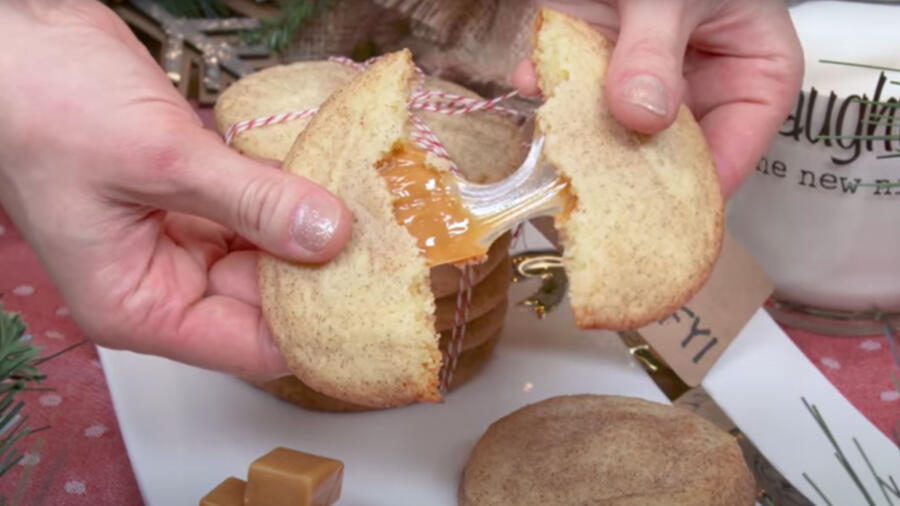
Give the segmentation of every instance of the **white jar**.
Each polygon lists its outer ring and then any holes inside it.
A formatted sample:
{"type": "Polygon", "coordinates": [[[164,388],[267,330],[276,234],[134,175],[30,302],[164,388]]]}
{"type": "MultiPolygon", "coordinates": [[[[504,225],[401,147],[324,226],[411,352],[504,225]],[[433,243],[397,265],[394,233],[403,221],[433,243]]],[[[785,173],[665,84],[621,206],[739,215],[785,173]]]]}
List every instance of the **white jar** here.
{"type": "Polygon", "coordinates": [[[900,157],[889,157],[900,152],[900,6],[861,2],[816,1],[799,4],[790,9],[804,50],[806,66],[803,87],[795,107],[763,159],[729,203],[727,219],[730,231],[750,250],[776,284],[775,315],[782,322],[831,333],[878,333],[882,326],[872,322],[874,311],[900,314],[900,186],[887,189],[876,184],[887,181],[900,184],[900,157]],[[822,62],[832,60],[899,69],[893,72],[822,62]],[[888,136],[884,139],[824,138],[828,136],[861,136],[888,136]],[[863,100],[894,103],[897,108],[859,102],[863,100]]]}

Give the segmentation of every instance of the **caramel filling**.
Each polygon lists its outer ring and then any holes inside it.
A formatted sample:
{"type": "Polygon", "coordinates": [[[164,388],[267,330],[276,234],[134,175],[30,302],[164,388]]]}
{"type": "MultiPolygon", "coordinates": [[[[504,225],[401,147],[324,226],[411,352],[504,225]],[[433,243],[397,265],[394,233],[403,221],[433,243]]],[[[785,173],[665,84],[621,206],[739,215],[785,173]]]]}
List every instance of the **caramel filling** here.
{"type": "Polygon", "coordinates": [[[449,263],[460,263],[484,257],[488,248],[481,244],[480,239],[490,233],[490,229],[467,210],[456,195],[447,175],[426,165],[425,161],[426,153],[412,145],[404,142],[397,142],[386,158],[379,162],[377,167],[388,186],[393,198],[393,212],[397,221],[406,228],[415,239],[429,267],[449,263]]]}
{"type": "Polygon", "coordinates": [[[571,184],[566,177],[560,175],[558,179],[566,182],[565,187],[560,191],[557,198],[560,199],[562,211],[554,216],[555,221],[559,224],[564,224],[568,219],[571,213],[575,208],[577,203],[577,199],[571,189],[571,184]]]}
{"type": "MultiPolygon", "coordinates": [[[[488,245],[483,244],[482,239],[489,236],[494,229],[503,224],[503,217],[493,216],[475,217],[462,203],[455,191],[451,175],[432,168],[425,164],[426,152],[406,142],[397,142],[388,155],[375,165],[387,184],[393,200],[393,213],[398,223],[404,226],[415,239],[429,267],[451,263],[459,264],[482,258],[487,254],[488,245]]],[[[570,186],[566,183],[555,197],[560,211],[555,218],[563,224],[574,208],[577,200],[571,191],[570,186]]],[[[535,206],[536,202],[529,199],[517,203],[508,211],[514,214],[535,206]]],[[[565,177],[559,176],[560,182],[566,182],[565,177]]]]}

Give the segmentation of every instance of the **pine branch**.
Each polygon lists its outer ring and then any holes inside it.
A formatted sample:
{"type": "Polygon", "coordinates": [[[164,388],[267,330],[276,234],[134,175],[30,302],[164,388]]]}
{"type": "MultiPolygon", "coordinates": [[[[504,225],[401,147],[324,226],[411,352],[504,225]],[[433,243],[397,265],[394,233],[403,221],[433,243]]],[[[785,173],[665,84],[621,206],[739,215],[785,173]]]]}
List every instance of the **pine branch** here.
{"type": "MultiPolygon", "coordinates": [[[[37,366],[83,343],[79,343],[44,358],[40,357],[41,349],[31,342],[31,336],[25,333],[26,327],[19,314],[6,312],[0,302],[0,478],[23,458],[24,454],[19,451],[15,445],[26,437],[50,427],[31,428],[28,424],[28,416],[21,414],[26,402],[16,399],[17,394],[26,390],[44,389],[36,386],[47,377],[38,371],[37,366]]],[[[6,498],[0,495],[0,506],[6,504],[6,498]]]]}
{"type": "Polygon", "coordinates": [[[261,19],[259,28],[245,32],[245,38],[247,42],[252,44],[263,43],[271,50],[282,51],[289,45],[298,31],[311,19],[335,5],[338,0],[283,0],[279,2],[281,13],[273,19],[261,19]]]}
{"type": "MultiPolygon", "coordinates": [[[[848,460],[823,416],[815,405],[811,405],[805,398],[800,398],[832,446],[835,451],[834,455],[858,489],[866,504],[876,506],[876,502],[862,483],[858,474],[848,460]]],[[[900,489],[897,485],[892,475],[888,475],[886,479],[878,472],[859,442],[854,436],[852,440],[883,495],[889,506],[894,504],[891,498],[900,499],[900,489]]],[[[831,506],[830,500],[814,481],[804,472],[803,477],[814,489],[825,503],[831,506]]]]}
{"type": "Polygon", "coordinates": [[[33,384],[38,383],[46,378],[35,368],[41,350],[30,342],[30,336],[25,333],[26,326],[19,315],[6,312],[0,302],[0,396],[0,460],[0,477],[21,460],[23,455],[14,445],[35,431],[27,425],[28,416],[20,415],[25,403],[15,399],[16,395],[33,384]]]}

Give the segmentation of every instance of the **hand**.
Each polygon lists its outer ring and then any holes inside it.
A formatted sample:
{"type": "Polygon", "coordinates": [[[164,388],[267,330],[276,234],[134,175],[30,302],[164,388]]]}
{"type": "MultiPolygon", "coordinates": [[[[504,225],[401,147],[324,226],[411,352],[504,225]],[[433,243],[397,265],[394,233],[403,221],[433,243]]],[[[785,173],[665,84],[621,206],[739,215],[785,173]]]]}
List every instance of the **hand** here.
{"type": "Polygon", "coordinates": [[[336,256],[348,238],[352,216],[336,198],[317,185],[227,149],[215,133],[205,130],[187,102],[178,94],[151,56],[114,13],[96,1],[42,1],[0,2],[0,46],[7,48],[0,56],[0,203],[39,257],[85,334],[101,345],[152,354],[253,378],[270,378],[288,371],[272,343],[259,309],[253,244],[292,261],[318,263],[336,256]]]}
{"type": "MultiPolygon", "coordinates": [[[[729,195],[757,163],[793,105],[801,84],[803,67],[802,52],[791,21],[782,0],[555,0],[538,2],[584,19],[616,44],[607,72],[605,94],[611,113],[625,126],[639,132],[652,133],[662,130],[673,122],[680,102],[686,103],[700,123],[715,161],[724,194],[729,195]]],[[[538,95],[533,66],[527,61],[521,64],[513,76],[513,81],[523,95],[538,95]]]]}

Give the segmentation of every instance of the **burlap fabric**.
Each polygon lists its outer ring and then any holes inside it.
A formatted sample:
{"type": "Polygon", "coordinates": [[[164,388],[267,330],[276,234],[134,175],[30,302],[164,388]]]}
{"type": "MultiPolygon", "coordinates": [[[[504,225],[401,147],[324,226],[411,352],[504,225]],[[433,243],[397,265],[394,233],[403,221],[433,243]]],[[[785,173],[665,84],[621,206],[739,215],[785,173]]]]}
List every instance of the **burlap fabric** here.
{"type": "Polygon", "coordinates": [[[485,96],[493,96],[509,89],[508,77],[518,63],[530,52],[531,28],[536,8],[532,0],[337,0],[336,5],[309,22],[297,34],[293,44],[281,55],[284,61],[320,60],[332,55],[350,55],[361,45],[373,45],[384,53],[407,47],[413,51],[416,63],[429,74],[459,83],[485,96]]]}

